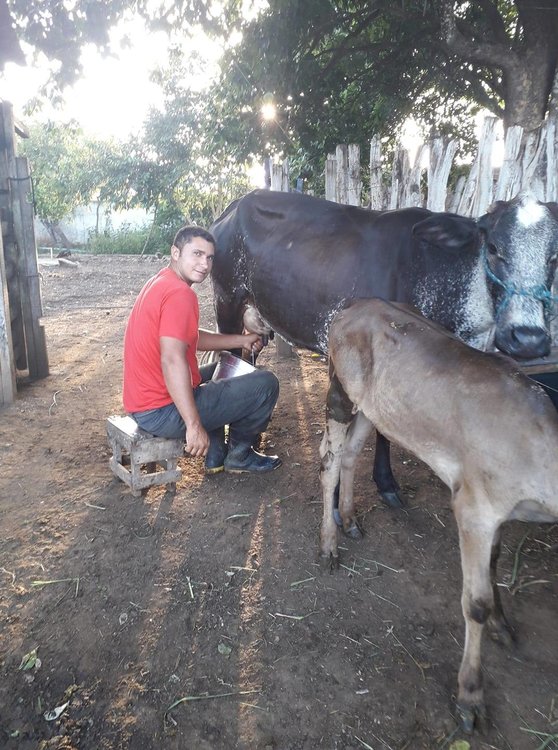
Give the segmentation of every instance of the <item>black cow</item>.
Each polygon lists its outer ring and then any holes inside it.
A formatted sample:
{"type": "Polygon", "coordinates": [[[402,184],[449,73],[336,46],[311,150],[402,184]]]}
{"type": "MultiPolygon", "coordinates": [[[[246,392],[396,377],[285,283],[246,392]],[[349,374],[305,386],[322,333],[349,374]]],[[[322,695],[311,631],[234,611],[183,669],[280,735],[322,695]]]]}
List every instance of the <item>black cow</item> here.
{"type": "MultiPolygon", "coordinates": [[[[213,275],[218,330],[228,333],[241,331],[245,306],[252,303],[272,329],[296,345],[326,354],[329,323],[349,299],[375,297],[411,304],[474,347],[486,349],[494,345],[510,356],[528,358],[546,355],[550,350],[549,311],[558,250],[558,203],[540,203],[526,193],[509,202],[499,202],[479,220],[417,208],[378,212],[334,203],[301,194],[257,190],[232,204],[211,228],[217,244],[213,275]]],[[[398,506],[401,502],[389,462],[389,443],[378,436],[373,477],[385,502],[398,506]]]]}

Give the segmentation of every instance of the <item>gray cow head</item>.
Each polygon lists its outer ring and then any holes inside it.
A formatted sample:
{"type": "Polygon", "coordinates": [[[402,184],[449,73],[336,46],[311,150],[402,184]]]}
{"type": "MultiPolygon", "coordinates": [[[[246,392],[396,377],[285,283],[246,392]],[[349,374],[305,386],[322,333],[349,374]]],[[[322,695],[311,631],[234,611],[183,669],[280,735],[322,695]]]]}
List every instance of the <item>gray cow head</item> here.
{"type": "Polygon", "coordinates": [[[485,215],[477,221],[481,236],[481,257],[495,304],[496,347],[512,356],[526,358],[546,356],[550,350],[551,340],[549,328],[550,314],[555,302],[552,291],[558,256],[558,203],[540,203],[531,193],[522,193],[511,201],[500,201],[494,204],[485,215]]]}

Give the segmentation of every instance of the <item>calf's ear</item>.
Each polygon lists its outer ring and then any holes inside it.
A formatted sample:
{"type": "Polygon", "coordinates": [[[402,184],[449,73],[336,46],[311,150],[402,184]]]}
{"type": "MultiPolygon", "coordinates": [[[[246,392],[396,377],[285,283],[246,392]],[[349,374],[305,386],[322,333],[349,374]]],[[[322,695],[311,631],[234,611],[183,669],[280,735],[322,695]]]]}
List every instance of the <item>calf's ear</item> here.
{"type": "Polygon", "coordinates": [[[469,218],[449,213],[434,214],[413,226],[412,233],[414,237],[439,249],[450,253],[461,254],[465,252],[478,252],[480,232],[475,221],[469,218]]]}

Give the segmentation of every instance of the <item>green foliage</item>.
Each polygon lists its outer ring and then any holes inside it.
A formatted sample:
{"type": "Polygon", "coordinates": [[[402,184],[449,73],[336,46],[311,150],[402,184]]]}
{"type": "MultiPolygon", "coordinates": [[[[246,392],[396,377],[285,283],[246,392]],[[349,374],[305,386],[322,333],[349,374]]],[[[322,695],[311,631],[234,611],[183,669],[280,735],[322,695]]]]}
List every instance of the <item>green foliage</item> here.
{"type": "Polygon", "coordinates": [[[77,123],[58,124],[50,122],[43,125],[33,126],[30,131],[30,138],[22,142],[22,151],[30,160],[33,179],[33,188],[36,212],[40,219],[49,223],[57,223],[66,217],[79,205],[84,205],[90,201],[96,188],[95,179],[91,172],[96,156],[95,144],[85,139],[77,123]]]}
{"type": "Polygon", "coordinates": [[[540,122],[548,105],[550,86],[557,61],[558,7],[529,0],[488,0],[482,3],[442,0],[379,0],[371,4],[368,0],[269,0],[250,21],[238,15],[238,2],[228,0],[220,17],[222,35],[230,34],[231,24],[242,34],[240,43],[228,46],[222,62],[222,76],[211,93],[218,116],[215,121],[237,158],[274,153],[291,156],[303,150],[312,174],[322,171],[324,156],[339,143],[358,143],[364,151],[372,134],[392,141],[409,115],[420,122],[425,133],[441,133],[459,138],[463,156],[472,149],[473,117],[482,106],[508,123],[540,122]],[[272,99],[278,107],[275,121],[264,122],[259,114],[263,102],[272,99]],[[538,92],[532,101],[517,94],[522,90],[538,92]],[[455,22],[455,34],[449,34],[450,18],[455,22]],[[527,70],[528,78],[519,79],[527,70]]]}
{"type": "Polygon", "coordinates": [[[96,235],[92,234],[88,240],[85,249],[88,253],[99,254],[131,254],[135,255],[160,253],[167,254],[172,243],[172,237],[160,227],[156,227],[152,232],[149,226],[141,228],[135,228],[128,225],[123,225],[116,230],[111,230],[96,235]]]}

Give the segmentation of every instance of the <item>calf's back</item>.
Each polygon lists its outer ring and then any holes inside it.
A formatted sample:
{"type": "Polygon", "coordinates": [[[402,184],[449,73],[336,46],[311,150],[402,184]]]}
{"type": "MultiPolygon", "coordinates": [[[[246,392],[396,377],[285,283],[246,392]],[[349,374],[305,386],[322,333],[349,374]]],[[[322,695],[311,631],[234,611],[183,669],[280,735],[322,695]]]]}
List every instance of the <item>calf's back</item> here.
{"type": "Polygon", "coordinates": [[[483,353],[469,347],[442,328],[405,305],[375,299],[359,300],[336,317],[330,329],[329,352],[335,373],[350,400],[387,437],[413,453],[430,466],[454,492],[464,481],[479,484],[495,504],[504,502],[503,517],[523,518],[522,507],[526,513],[524,520],[543,520],[550,508],[555,515],[558,505],[555,499],[558,477],[555,466],[558,455],[558,414],[543,389],[520,372],[513,361],[503,356],[483,353]]]}

